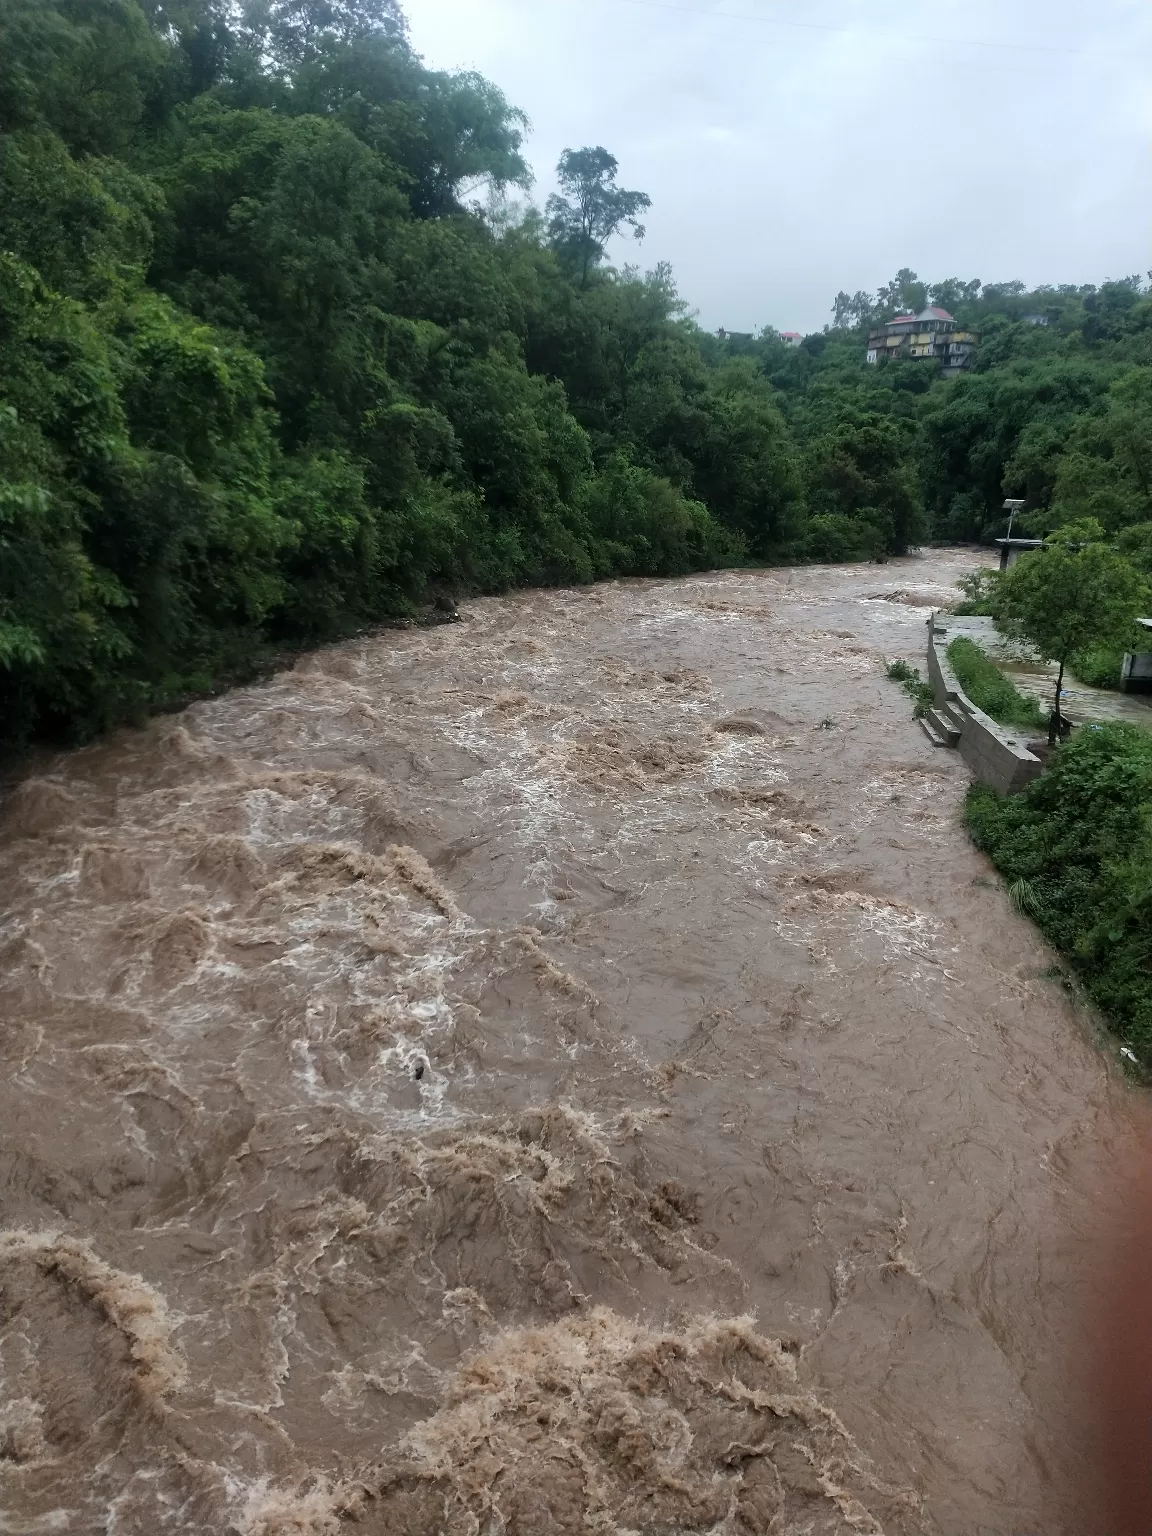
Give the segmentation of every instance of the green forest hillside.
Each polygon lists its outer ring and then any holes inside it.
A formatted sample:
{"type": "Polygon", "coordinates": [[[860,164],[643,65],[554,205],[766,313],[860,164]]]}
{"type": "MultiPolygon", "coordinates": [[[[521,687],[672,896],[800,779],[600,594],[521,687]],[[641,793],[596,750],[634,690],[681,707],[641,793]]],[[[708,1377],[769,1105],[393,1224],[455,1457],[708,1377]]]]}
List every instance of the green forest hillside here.
{"type": "Polygon", "coordinates": [[[1005,494],[1024,496],[1037,529],[1092,515],[1152,567],[1152,301],[1139,278],[1035,293],[956,280],[926,286],[904,271],[879,294],[838,295],[830,327],[792,351],[773,335],[723,342],[697,328],[664,265],[645,274],[604,264],[606,241],[639,225],[648,198],[618,186],[616,162],[602,148],[565,152],[559,193],[541,214],[511,215],[507,190],[528,188],[523,115],[486,79],[429,70],[411,50],[395,0],[0,0],[0,744],[79,737],[246,674],[264,656],[413,612],[438,594],[708,568],[725,563],[880,558],[926,540],[993,536],[1005,494]],[[929,296],[984,334],[975,373],[946,383],[931,362],[865,366],[867,324],[929,296]]]}

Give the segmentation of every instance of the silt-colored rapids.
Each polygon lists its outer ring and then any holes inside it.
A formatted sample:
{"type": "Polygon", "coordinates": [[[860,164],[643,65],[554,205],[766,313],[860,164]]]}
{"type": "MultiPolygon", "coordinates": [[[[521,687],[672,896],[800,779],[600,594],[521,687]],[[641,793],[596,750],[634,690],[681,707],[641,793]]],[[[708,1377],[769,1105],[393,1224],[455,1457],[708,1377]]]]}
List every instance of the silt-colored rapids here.
{"type": "Polygon", "coordinates": [[[456,626],[384,633],[316,653],[271,681],[42,763],[4,800],[0,937],[0,1532],[13,1533],[464,1536],[1072,1532],[1064,1479],[1075,1452],[1058,1378],[1091,1182],[1117,1153],[1126,1097],[1043,946],[967,841],[959,815],[968,773],[957,755],[930,747],[882,659],[922,656],[926,611],[978,557],[946,550],[886,566],[718,574],[477,600],[456,626]]]}

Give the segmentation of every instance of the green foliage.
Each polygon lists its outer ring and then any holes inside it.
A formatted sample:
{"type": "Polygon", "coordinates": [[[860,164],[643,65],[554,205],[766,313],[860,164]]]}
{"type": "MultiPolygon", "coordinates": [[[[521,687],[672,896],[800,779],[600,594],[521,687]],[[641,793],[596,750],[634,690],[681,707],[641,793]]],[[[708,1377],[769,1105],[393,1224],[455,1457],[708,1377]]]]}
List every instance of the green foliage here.
{"type": "Polygon", "coordinates": [[[925,525],[918,478],[909,453],[911,433],[901,422],[870,412],[851,422],[844,422],[815,441],[808,453],[808,502],[814,515],[849,517],[857,526],[862,552],[870,555],[886,551],[903,553],[923,536],[925,525]]]}
{"type": "Polygon", "coordinates": [[[11,256],[0,255],[0,375],[4,380],[4,403],[0,405],[0,718],[15,732],[29,715],[40,712],[102,720],[114,698],[125,693],[115,672],[131,646],[120,620],[129,598],[111,571],[100,567],[85,544],[85,513],[108,467],[127,451],[124,419],[118,404],[109,352],[79,305],[46,291],[33,270],[11,256]]]}
{"type": "Polygon", "coordinates": [[[541,221],[502,226],[468,209],[468,196],[530,180],[520,149],[525,120],[487,80],[429,71],[411,51],[395,0],[1,0],[0,22],[0,524],[0,708],[7,745],[44,732],[78,736],[252,668],[274,646],[335,636],[414,609],[438,586],[491,590],[519,582],[584,582],[606,574],[683,572],[742,557],[744,526],[783,537],[800,490],[786,427],[760,378],[748,403],[710,384],[699,341],[663,272],[646,279],[598,267],[601,244],[648,201],[615,188],[615,163],[602,155],[586,233],[594,242],[579,284],[546,242],[541,221]],[[602,367],[575,413],[564,385],[591,332],[602,367]],[[702,503],[695,476],[715,485],[730,527],[702,503]],[[705,399],[681,421],[688,380],[705,399]],[[528,364],[544,347],[562,366],[528,364]]]}
{"type": "Polygon", "coordinates": [[[1021,694],[978,645],[967,638],[959,637],[950,643],[947,650],[948,660],[962,688],[976,706],[998,723],[1023,729],[1040,729],[1045,723],[1045,716],[1034,698],[1021,694]]]}
{"type": "Polygon", "coordinates": [[[1034,918],[1038,916],[1041,910],[1040,900],[1034,887],[1027,879],[1021,877],[1011,883],[1008,889],[1010,899],[1018,911],[1034,918]]]}
{"type": "Polygon", "coordinates": [[[1095,519],[1110,533],[1152,519],[1152,369],[1135,369],[1120,376],[1111,386],[1103,410],[1079,419],[1058,465],[1048,522],[1057,527],[1088,518],[1095,519]]]}
{"type": "Polygon", "coordinates": [[[0,135],[0,224],[5,249],[34,267],[49,288],[73,298],[99,303],[127,284],[141,281],[153,252],[153,221],[164,207],[159,189],[118,161],[92,158],[75,160],[56,135],[40,130],[0,135]]]}
{"type": "Polygon", "coordinates": [[[581,287],[586,286],[590,265],[602,259],[606,244],[623,226],[631,227],[636,239],[642,239],[645,231],[637,216],[651,206],[651,199],[642,192],[625,190],[617,186],[618,162],[606,149],[599,147],[563,151],[556,170],[561,192],[549,197],[546,207],[550,236],[555,248],[571,262],[580,275],[581,287]]]}
{"type": "Polygon", "coordinates": [[[820,563],[844,563],[877,557],[882,549],[882,541],[872,523],[865,519],[857,519],[841,513],[818,513],[807,519],[801,544],[802,553],[807,558],[820,563]]]}
{"type": "Polygon", "coordinates": [[[1100,541],[1098,526],[1084,523],[1069,525],[1043,548],[1027,553],[999,577],[995,592],[997,624],[1008,634],[1028,642],[1045,659],[1065,664],[1074,653],[1094,644],[1122,643],[1132,632],[1133,623],[1149,599],[1148,588],[1132,564],[1100,541]]]}
{"type": "Polygon", "coordinates": [[[901,659],[897,659],[886,664],[886,674],[889,678],[900,682],[915,704],[914,715],[919,719],[934,703],[934,690],[931,684],[923,679],[918,669],[901,659]]]}
{"type": "Polygon", "coordinates": [[[1052,944],[1068,957],[1118,1033],[1147,1066],[1152,1065],[1152,734],[1125,723],[1084,727],[1073,740],[1057,749],[1051,767],[1020,795],[1001,800],[985,787],[973,786],[968,799],[968,821],[975,841],[991,855],[1022,907],[1033,916],[1052,944]]]}
{"type": "MultiPolygon", "coordinates": [[[[1024,497],[1030,510],[1051,504],[1061,456],[1082,413],[1095,408],[1109,384],[1113,371],[1079,355],[1036,358],[1027,362],[1011,351],[997,367],[990,361],[997,342],[994,334],[982,340],[979,369],[934,392],[925,406],[926,491],[943,533],[952,538],[990,538],[1004,533],[1007,520],[1000,507],[1005,496],[1024,497]]],[[[1024,326],[1025,341],[1047,349],[1055,339],[1038,327],[1024,326]]]]}
{"type": "Polygon", "coordinates": [[[1120,685],[1124,650],[1116,647],[1098,645],[1073,653],[1070,659],[1070,666],[1076,677],[1089,686],[1105,689],[1118,689],[1120,685]]]}
{"type": "Polygon", "coordinates": [[[1123,530],[1115,540],[1115,548],[1127,557],[1135,568],[1143,575],[1148,584],[1152,587],[1152,522],[1147,522],[1123,530]]]}
{"type": "Polygon", "coordinates": [[[598,576],[634,573],[657,576],[678,575],[693,570],[714,568],[734,563],[742,553],[741,539],[716,524],[701,503],[688,500],[669,482],[629,462],[621,452],[606,463],[600,475],[587,482],[583,508],[595,541],[598,576]]]}
{"type": "Polygon", "coordinates": [[[145,113],[149,95],[159,81],[165,62],[165,48],[135,0],[4,0],[0,12],[0,131],[48,125],[74,154],[116,155],[128,149],[145,113]]]}
{"type": "Polygon", "coordinates": [[[988,569],[981,569],[961,577],[957,584],[965,595],[963,601],[955,606],[954,611],[959,615],[993,616],[995,611],[995,596],[1000,572],[988,569]]]}
{"type": "Polygon", "coordinates": [[[1130,561],[1101,542],[1103,531],[1097,522],[1087,521],[1068,524],[1042,548],[1025,554],[996,580],[993,599],[997,624],[1007,634],[1031,644],[1043,659],[1059,662],[1049,734],[1053,742],[1060,723],[1060,700],[1064,670],[1074,656],[1093,647],[1121,647],[1135,631],[1135,621],[1149,601],[1149,587],[1130,561]]]}

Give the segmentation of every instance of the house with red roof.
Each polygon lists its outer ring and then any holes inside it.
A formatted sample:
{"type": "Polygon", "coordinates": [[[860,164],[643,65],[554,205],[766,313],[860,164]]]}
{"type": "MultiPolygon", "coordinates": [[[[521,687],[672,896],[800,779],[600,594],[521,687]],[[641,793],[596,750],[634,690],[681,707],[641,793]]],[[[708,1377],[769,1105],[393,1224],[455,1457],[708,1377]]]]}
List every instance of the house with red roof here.
{"type": "Polygon", "coordinates": [[[954,376],[971,367],[979,342],[978,335],[960,328],[952,315],[940,306],[929,306],[919,313],[899,315],[885,325],[870,329],[865,360],[873,365],[883,361],[934,359],[940,363],[943,377],[954,376]]]}
{"type": "Polygon", "coordinates": [[[798,348],[801,344],[803,338],[801,333],[793,331],[784,331],[778,333],[780,340],[787,346],[793,348],[798,348]]]}

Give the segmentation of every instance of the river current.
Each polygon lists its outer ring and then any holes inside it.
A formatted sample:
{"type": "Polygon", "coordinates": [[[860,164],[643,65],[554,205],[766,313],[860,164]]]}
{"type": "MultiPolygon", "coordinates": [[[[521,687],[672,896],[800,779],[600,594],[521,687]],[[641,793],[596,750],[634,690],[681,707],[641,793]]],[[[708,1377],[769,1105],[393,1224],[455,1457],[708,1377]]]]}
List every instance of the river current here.
{"type": "Polygon", "coordinates": [[[45,757],[4,798],[0,838],[0,1532],[197,1536],[589,1536],[848,1536],[848,1532],[1074,1536],[1069,1490],[1080,1453],[1064,1375],[1092,1209],[1128,1134],[1127,1091],[1054,959],[963,831],[964,762],[927,742],[883,660],[923,661],[925,617],[981,557],[947,549],[877,567],[729,572],[467,602],[458,625],[384,632],[312,653],[272,679],[69,754],[45,757]]]}

